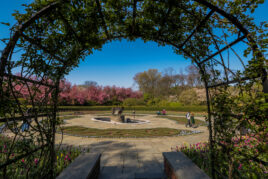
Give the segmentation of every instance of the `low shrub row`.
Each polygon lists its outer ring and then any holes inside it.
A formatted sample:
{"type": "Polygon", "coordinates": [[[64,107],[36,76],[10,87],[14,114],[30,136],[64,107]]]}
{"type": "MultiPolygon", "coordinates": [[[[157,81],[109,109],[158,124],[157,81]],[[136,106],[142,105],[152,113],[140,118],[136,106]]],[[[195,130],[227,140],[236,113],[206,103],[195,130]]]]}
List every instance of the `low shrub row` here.
{"type": "MultiPolygon", "coordinates": [[[[207,108],[206,106],[188,106],[170,107],[151,106],[135,106],[127,107],[126,105],[125,110],[148,111],[160,111],[164,109],[170,111],[178,111],[185,112],[189,111],[194,112],[206,112],[207,108]]],[[[62,111],[108,111],[106,110],[110,111],[112,108],[117,106],[59,106],[59,110],[62,111]]]]}

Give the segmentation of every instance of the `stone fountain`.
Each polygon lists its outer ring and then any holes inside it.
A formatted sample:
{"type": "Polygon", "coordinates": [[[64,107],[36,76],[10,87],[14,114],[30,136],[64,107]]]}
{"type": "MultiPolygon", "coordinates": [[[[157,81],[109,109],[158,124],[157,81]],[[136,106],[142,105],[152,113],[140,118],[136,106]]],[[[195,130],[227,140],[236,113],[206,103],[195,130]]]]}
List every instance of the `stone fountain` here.
{"type": "Polygon", "coordinates": [[[133,115],[134,119],[133,120],[131,116],[127,116],[123,115],[124,107],[113,107],[111,116],[107,117],[108,116],[102,117],[96,117],[91,119],[94,120],[99,121],[112,123],[117,124],[130,123],[140,124],[149,123],[149,121],[145,120],[139,120],[135,119],[135,112],[133,112],[134,116],[133,115]]]}

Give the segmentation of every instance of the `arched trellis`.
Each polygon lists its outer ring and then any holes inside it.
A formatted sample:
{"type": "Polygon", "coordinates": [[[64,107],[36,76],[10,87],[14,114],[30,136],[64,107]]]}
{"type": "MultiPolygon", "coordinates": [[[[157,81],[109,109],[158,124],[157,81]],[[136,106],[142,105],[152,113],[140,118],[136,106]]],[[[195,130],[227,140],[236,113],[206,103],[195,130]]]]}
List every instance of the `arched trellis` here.
{"type": "MultiPolygon", "coordinates": [[[[71,68],[77,65],[78,59],[90,53],[92,48],[98,49],[106,42],[118,39],[127,38],[131,40],[138,38],[145,40],[152,40],[162,45],[167,44],[173,46],[177,53],[181,53],[192,60],[198,67],[202,76],[206,90],[208,113],[210,147],[213,149],[213,126],[210,93],[209,89],[213,89],[219,87],[254,79],[261,79],[264,93],[268,93],[267,74],[263,59],[263,55],[253,37],[240,21],[234,16],[206,0],[194,0],[191,2],[177,1],[146,1],[138,0],[118,2],[93,0],[89,1],[83,0],[69,1],[57,1],[50,3],[36,3],[36,6],[28,7],[31,11],[21,18],[17,17],[21,24],[14,27],[12,36],[6,46],[2,53],[0,71],[0,86],[1,104],[5,104],[12,101],[11,108],[19,108],[19,111],[14,112],[14,110],[5,111],[7,106],[1,106],[1,110],[4,118],[0,120],[6,122],[24,120],[29,117],[20,106],[22,105],[18,98],[12,89],[19,83],[24,83],[28,88],[26,89],[30,92],[29,83],[33,84],[37,89],[46,86],[44,91],[35,91],[29,96],[32,105],[40,110],[32,112],[30,117],[34,118],[39,127],[35,130],[40,134],[42,143],[41,147],[33,150],[36,151],[40,149],[44,146],[48,147],[50,157],[48,161],[51,165],[49,173],[53,176],[53,164],[55,160],[54,148],[56,127],[57,97],[59,93],[59,85],[60,81],[71,68]],[[222,53],[246,38],[249,46],[253,52],[253,56],[257,58],[261,63],[257,74],[246,76],[237,76],[230,79],[229,73],[235,74],[225,64],[222,53]],[[220,21],[218,15],[227,20],[235,29],[232,33],[236,32],[238,37],[231,42],[224,41],[227,46],[221,47],[219,41],[216,36],[212,31],[213,26],[216,22],[220,21]],[[26,64],[19,64],[22,68],[33,69],[33,71],[25,71],[21,70],[20,76],[12,74],[12,68],[16,67],[12,61],[12,55],[16,46],[27,51],[25,54],[35,54],[35,56],[31,56],[29,62],[27,62],[28,58],[24,56],[22,61],[26,64]],[[218,63],[223,67],[224,71],[225,79],[213,84],[208,73],[211,63],[218,63]],[[38,124],[39,117],[43,117],[50,123],[46,129],[43,124],[38,124]],[[192,25],[185,23],[180,26],[177,22],[182,22],[184,16],[192,20],[192,25]],[[42,100],[37,103],[34,98],[38,97],[37,93],[44,93],[42,100]],[[162,4],[167,11],[162,12],[160,7],[158,10],[156,4],[162,4]],[[181,17],[178,21],[172,18],[175,12],[181,17]],[[83,34],[86,28],[92,28],[89,32],[89,37],[84,36],[88,34],[83,34]],[[55,23],[59,23],[58,25],[60,30],[54,32],[51,28],[56,27],[55,23]],[[209,49],[212,44],[217,51],[213,53],[209,49]],[[54,96],[53,101],[47,98],[52,92],[54,96]],[[177,32],[187,32],[186,35],[178,34],[171,36],[177,32]],[[218,54],[221,58],[221,62],[214,59],[218,54]],[[86,8],[90,14],[82,14],[86,8]],[[113,13],[118,13],[116,17],[109,17],[113,13]],[[31,75],[35,75],[37,79],[29,79],[31,75]],[[205,39],[200,40],[196,34],[198,34],[205,39]],[[7,91],[13,95],[6,97],[7,91]],[[14,117],[18,112],[22,117],[14,117]],[[114,12],[105,12],[110,8],[114,12]],[[86,24],[83,24],[78,20],[84,20],[86,24]],[[54,42],[54,37],[61,42],[54,42]],[[161,16],[161,18],[156,17],[158,12],[161,16]],[[199,45],[203,43],[204,49],[199,45]],[[39,62],[36,66],[33,62],[39,62]],[[180,28],[184,30],[173,30],[180,28]],[[44,68],[39,66],[44,64],[44,68]],[[192,4],[193,8],[189,8],[192,4]],[[90,23],[87,19],[91,19],[90,23]],[[210,34],[210,38],[206,37],[210,34]],[[192,48],[192,52],[188,50],[192,48]],[[156,22],[158,26],[155,27],[156,22]],[[48,108],[49,105],[53,107],[48,108]],[[33,16],[30,15],[34,12],[33,16]]],[[[33,152],[29,152],[11,160],[7,157],[7,162],[1,165],[1,169],[33,152]]],[[[211,152],[212,177],[215,175],[213,159],[213,152],[211,152]]]]}

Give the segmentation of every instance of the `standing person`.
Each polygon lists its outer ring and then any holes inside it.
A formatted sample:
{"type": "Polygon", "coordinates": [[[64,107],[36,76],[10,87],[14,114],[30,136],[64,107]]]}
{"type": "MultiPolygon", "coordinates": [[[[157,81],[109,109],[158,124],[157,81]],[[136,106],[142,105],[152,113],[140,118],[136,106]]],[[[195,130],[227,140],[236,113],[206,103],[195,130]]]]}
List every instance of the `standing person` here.
{"type": "Polygon", "coordinates": [[[32,114],[32,110],[33,109],[29,108],[26,113],[26,117],[29,117],[29,118],[24,119],[23,122],[22,126],[21,127],[22,132],[30,130],[29,129],[29,123],[31,123],[31,117],[28,116],[31,116],[32,114]]]}
{"type": "Polygon", "coordinates": [[[190,116],[190,112],[187,112],[186,117],[187,120],[186,127],[188,126],[191,127],[192,125],[191,126],[190,116]]]}
{"type": "Polygon", "coordinates": [[[136,113],[134,108],[133,112],[134,120],[135,118],[135,113],[136,113]]]}
{"type": "Polygon", "coordinates": [[[194,127],[195,124],[194,113],[191,113],[191,122],[194,127]]]}
{"type": "Polygon", "coordinates": [[[112,107],[112,115],[116,114],[115,113],[115,107],[112,107]]]}

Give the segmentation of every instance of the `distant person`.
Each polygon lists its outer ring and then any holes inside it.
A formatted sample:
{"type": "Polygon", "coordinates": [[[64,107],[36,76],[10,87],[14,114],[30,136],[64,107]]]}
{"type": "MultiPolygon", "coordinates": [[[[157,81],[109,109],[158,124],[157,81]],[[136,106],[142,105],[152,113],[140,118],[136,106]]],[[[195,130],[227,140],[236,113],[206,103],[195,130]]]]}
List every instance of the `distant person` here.
{"type": "Polygon", "coordinates": [[[28,130],[29,128],[29,124],[25,121],[23,121],[23,123],[21,127],[21,131],[23,132],[28,130]]]}
{"type": "Polygon", "coordinates": [[[124,107],[120,107],[118,113],[119,116],[121,116],[124,110],[124,107]]]}
{"type": "Polygon", "coordinates": [[[187,120],[186,127],[190,126],[189,127],[193,126],[191,124],[191,119],[190,112],[187,112],[186,117],[187,120]]]}
{"type": "Polygon", "coordinates": [[[21,127],[22,132],[30,130],[29,129],[29,123],[31,123],[31,117],[30,117],[32,114],[33,113],[31,108],[29,108],[26,113],[26,117],[27,117],[24,121],[23,119],[23,123],[21,127]]]}
{"type": "Polygon", "coordinates": [[[164,108],[162,111],[162,115],[166,115],[166,110],[164,108]]]}
{"type": "Polygon", "coordinates": [[[161,112],[159,111],[157,111],[157,115],[161,115],[161,112]]]}
{"type": "Polygon", "coordinates": [[[194,127],[195,124],[194,113],[191,113],[191,123],[194,127]]]}
{"type": "Polygon", "coordinates": [[[136,112],[134,109],[133,112],[132,111],[134,118],[135,120],[135,116],[136,112]]]}
{"type": "Polygon", "coordinates": [[[115,115],[115,107],[112,107],[112,115],[115,115]]]}

